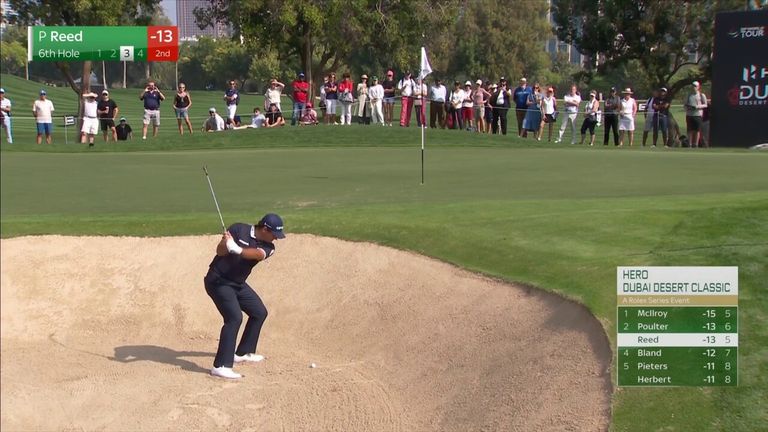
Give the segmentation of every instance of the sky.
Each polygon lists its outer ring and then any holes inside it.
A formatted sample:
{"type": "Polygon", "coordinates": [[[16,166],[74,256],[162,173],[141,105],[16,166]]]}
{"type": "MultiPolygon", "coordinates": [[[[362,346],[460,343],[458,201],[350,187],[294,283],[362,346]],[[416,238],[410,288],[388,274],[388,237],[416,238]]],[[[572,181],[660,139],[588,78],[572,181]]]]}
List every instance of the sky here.
{"type": "Polygon", "coordinates": [[[171,20],[172,24],[177,25],[176,8],[176,0],[162,0],[161,5],[165,11],[165,15],[171,20]]]}

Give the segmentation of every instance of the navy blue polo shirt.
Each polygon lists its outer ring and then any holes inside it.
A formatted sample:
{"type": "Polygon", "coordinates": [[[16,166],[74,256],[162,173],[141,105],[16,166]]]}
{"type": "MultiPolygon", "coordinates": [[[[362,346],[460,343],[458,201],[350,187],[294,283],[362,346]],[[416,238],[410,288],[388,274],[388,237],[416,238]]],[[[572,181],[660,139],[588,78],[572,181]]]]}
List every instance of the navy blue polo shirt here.
{"type": "MultiPolygon", "coordinates": [[[[245,259],[238,255],[230,253],[224,256],[215,255],[208,269],[221,277],[236,283],[244,283],[247,278],[258,261],[245,259]]],[[[254,236],[255,226],[242,223],[235,223],[228,228],[228,230],[237,244],[242,247],[260,248],[265,251],[266,255],[265,259],[269,258],[274,252],[275,248],[274,243],[258,240],[254,236]]]]}
{"type": "Polygon", "coordinates": [[[227,100],[226,104],[229,106],[230,105],[237,105],[239,100],[239,93],[238,93],[237,89],[230,88],[225,91],[225,97],[231,97],[237,95],[238,95],[238,98],[236,98],[232,100],[227,100]]]}
{"type": "Polygon", "coordinates": [[[143,98],[144,104],[144,108],[148,110],[158,110],[160,106],[161,99],[159,91],[154,91],[146,92],[143,98]]]}
{"type": "Polygon", "coordinates": [[[513,96],[517,109],[528,109],[527,103],[529,98],[533,93],[533,89],[529,86],[524,87],[526,88],[521,87],[517,87],[514,92],[513,96]]]}

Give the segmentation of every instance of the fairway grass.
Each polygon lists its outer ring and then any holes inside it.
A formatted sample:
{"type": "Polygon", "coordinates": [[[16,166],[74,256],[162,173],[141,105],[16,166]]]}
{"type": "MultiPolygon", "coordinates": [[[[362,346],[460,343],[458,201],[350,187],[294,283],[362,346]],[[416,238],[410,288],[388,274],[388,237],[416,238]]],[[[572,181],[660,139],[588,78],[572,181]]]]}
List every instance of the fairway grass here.
{"type": "Polygon", "coordinates": [[[609,341],[615,346],[615,266],[659,265],[690,266],[705,265],[740,266],[740,382],[738,388],[617,388],[613,396],[613,431],[760,431],[768,417],[768,302],[765,298],[768,263],[768,155],[739,150],[698,151],[567,147],[508,137],[471,136],[457,131],[428,131],[425,185],[420,185],[419,130],[352,126],[348,128],[303,128],[194,136],[184,141],[167,131],[156,142],[100,145],[92,152],[79,145],[38,146],[26,143],[3,145],[0,155],[0,232],[3,238],[33,234],[158,236],[213,233],[221,229],[202,169],[206,163],[226,222],[250,221],[269,210],[284,215],[287,230],[379,243],[428,255],[488,275],[553,291],[585,304],[603,324],[609,341]]]}

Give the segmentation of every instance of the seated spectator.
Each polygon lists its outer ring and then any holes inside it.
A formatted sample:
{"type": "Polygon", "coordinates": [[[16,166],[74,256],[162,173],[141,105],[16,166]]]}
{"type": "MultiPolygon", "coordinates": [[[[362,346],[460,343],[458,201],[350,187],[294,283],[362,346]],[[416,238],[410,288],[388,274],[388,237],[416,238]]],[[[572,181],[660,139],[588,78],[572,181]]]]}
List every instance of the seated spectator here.
{"type": "Polygon", "coordinates": [[[211,107],[209,110],[209,118],[205,121],[204,126],[204,132],[210,132],[225,131],[225,123],[222,117],[217,113],[215,108],[211,107]]]}
{"type": "Polygon", "coordinates": [[[259,128],[264,126],[266,121],[266,119],[263,113],[261,113],[260,108],[256,107],[257,108],[254,108],[252,119],[250,127],[253,128],[259,128]]]}
{"type": "Polygon", "coordinates": [[[116,127],[116,136],[118,141],[132,140],[132,128],[127,123],[125,117],[121,117],[119,123],[116,127]]]}
{"type": "Polygon", "coordinates": [[[241,127],[241,118],[240,116],[236,114],[232,119],[227,118],[226,122],[226,126],[230,129],[237,129],[241,127]]]}
{"type": "Polygon", "coordinates": [[[277,105],[273,103],[269,105],[269,109],[266,115],[266,122],[265,127],[269,128],[276,127],[285,126],[285,121],[277,105]]]}
{"type": "Polygon", "coordinates": [[[300,125],[316,125],[319,123],[317,118],[317,114],[313,107],[311,102],[306,103],[306,108],[300,122],[300,125]]]}

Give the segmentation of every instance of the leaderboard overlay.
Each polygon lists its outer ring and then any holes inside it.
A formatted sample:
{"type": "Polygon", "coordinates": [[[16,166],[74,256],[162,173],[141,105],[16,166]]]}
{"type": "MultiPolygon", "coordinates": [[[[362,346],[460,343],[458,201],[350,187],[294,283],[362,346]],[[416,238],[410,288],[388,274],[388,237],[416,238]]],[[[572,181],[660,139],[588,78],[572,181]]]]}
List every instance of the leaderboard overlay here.
{"type": "Polygon", "coordinates": [[[738,267],[617,267],[617,381],[619,386],[737,386],[738,380],[738,267]]]}

